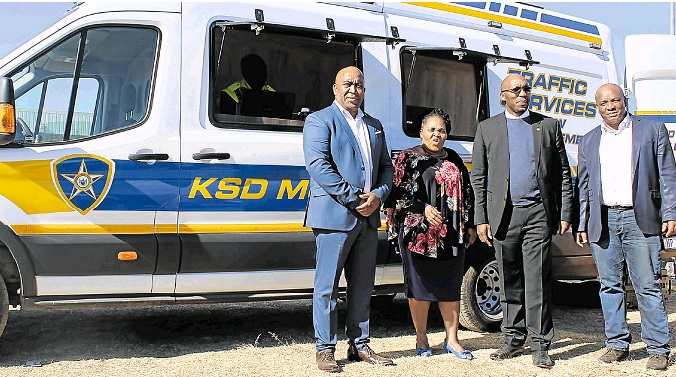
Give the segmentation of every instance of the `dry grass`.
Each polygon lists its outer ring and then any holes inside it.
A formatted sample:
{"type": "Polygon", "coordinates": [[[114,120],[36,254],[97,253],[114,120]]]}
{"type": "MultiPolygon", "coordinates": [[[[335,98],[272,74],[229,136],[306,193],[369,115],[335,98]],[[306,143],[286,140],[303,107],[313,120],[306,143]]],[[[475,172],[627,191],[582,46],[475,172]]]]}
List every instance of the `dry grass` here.
{"type": "MultiPolygon", "coordinates": [[[[142,309],[90,310],[11,311],[8,328],[0,340],[0,376],[231,376],[329,376],[315,369],[311,307],[309,299],[294,302],[167,307],[142,309]],[[26,361],[39,361],[43,367],[25,367],[26,361]]],[[[601,365],[597,360],[603,349],[603,321],[600,309],[560,306],[555,307],[555,340],[551,354],[556,362],[555,368],[549,372],[532,366],[530,354],[501,362],[492,362],[488,356],[503,341],[500,333],[480,333],[460,331],[464,346],[471,349],[477,358],[469,363],[439,352],[444,336],[441,320],[435,311],[431,317],[430,341],[436,352],[431,358],[414,357],[415,338],[405,299],[398,297],[388,309],[373,312],[372,347],[379,352],[395,359],[396,367],[378,367],[360,363],[348,363],[345,359],[347,344],[341,338],[336,355],[345,368],[342,376],[576,376],[638,376],[642,375],[671,376],[676,372],[673,355],[668,372],[646,372],[645,365],[648,356],[640,339],[639,313],[633,309],[628,315],[635,340],[631,347],[630,360],[614,365],[601,365]]],[[[676,345],[676,296],[668,302],[672,346],[676,345]]]]}

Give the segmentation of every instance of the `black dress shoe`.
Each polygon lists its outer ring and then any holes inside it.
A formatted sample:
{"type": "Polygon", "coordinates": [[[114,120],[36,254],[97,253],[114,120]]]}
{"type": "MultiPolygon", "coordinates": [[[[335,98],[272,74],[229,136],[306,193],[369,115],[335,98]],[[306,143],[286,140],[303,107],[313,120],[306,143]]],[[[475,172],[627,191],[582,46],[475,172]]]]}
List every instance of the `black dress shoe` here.
{"type": "Polygon", "coordinates": [[[555,364],[548,354],[548,350],[534,350],[532,355],[533,359],[533,364],[538,367],[547,369],[551,369],[555,364]]]}
{"type": "Polygon", "coordinates": [[[357,349],[355,344],[349,341],[349,346],[347,354],[347,359],[350,361],[363,361],[367,362],[371,364],[387,366],[394,365],[396,364],[392,360],[379,355],[370,348],[368,344],[364,344],[362,349],[360,350],[357,349]]]}
{"type": "Polygon", "coordinates": [[[512,358],[521,355],[525,350],[523,346],[518,346],[505,343],[496,351],[490,354],[490,359],[497,361],[512,358]]]}

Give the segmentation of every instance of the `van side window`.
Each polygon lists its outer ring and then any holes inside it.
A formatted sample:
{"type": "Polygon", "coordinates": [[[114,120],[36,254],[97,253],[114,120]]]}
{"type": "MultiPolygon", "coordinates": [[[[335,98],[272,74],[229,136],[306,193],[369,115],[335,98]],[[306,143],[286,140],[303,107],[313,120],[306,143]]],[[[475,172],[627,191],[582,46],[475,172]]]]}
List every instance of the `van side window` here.
{"type": "Polygon", "coordinates": [[[212,25],[211,34],[210,61],[211,65],[210,74],[211,91],[210,112],[211,119],[217,127],[240,128],[256,128],[282,130],[302,130],[304,119],[309,113],[329,105],[334,99],[332,88],[336,73],[342,67],[356,65],[358,42],[335,37],[329,44],[319,31],[286,29],[276,29],[268,24],[258,35],[250,25],[225,26],[221,23],[212,25]]]}
{"type": "Polygon", "coordinates": [[[74,140],[106,133],[138,124],[146,117],[149,107],[150,91],[145,88],[153,80],[159,35],[157,30],[148,28],[114,27],[100,27],[83,30],[54,46],[20,69],[12,77],[14,82],[17,114],[17,139],[29,144],[41,144],[74,140]]]}
{"type": "Polygon", "coordinates": [[[408,50],[402,48],[401,56],[403,97],[405,112],[404,130],[405,134],[411,137],[419,137],[419,129],[422,118],[431,108],[441,108],[448,112],[452,121],[452,129],[448,139],[459,140],[473,140],[478,122],[487,118],[487,101],[484,78],[485,61],[475,60],[466,57],[461,60],[450,50],[408,50]]]}

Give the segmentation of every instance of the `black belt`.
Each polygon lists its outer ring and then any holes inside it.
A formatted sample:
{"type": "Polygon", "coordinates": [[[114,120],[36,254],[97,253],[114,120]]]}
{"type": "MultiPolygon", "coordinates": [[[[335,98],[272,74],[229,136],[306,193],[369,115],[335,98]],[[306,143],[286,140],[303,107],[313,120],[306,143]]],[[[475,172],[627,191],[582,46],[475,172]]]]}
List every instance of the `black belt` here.
{"type": "Polygon", "coordinates": [[[610,206],[606,205],[603,206],[606,207],[606,208],[615,210],[620,211],[632,210],[633,208],[632,206],[614,205],[610,206]]]}

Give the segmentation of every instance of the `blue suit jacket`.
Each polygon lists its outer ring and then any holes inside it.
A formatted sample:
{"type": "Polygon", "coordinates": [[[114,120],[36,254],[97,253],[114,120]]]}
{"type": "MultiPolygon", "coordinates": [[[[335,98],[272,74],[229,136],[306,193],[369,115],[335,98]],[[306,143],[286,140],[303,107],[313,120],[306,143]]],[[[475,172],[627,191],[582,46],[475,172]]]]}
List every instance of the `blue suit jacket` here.
{"type": "MultiPolygon", "coordinates": [[[[310,196],[307,207],[304,226],[308,227],[344,231],[351,230],[356,225],[359,214],[354,210],[361,202],[359,195],[364,192],[365,176],[364,166],[357,139],[335,103],[330,106],[312,114],[306,119],[303,132],[303,142],[305,165],[310,177],[310,196]]],[[[370,136],[373,166],[371,191],[378,195],[383,203],[392,188],[393,169],[382,125],[378,120],[365,114],[363,118],[370,136]]],[[[379,211],[375,211],[369,218],[371,226],[377,229],[381,224],[379,211]]]]}
{"type": "MultiPolygon", "coordinates": [[[[676,165],[667,130],[663,123],[632,115],[632,181],[633,205],[637,224],[643,233],[654,236],[661,232],[662,221],[676,220],[676,165]]],[[[580,205],[578,231],[587,232],[590,242],[598,242],[604,225],[601,218],[601,190],[599,148],[602,128],[598,126],[584,136],[578,146],[578,163],[579,201],[580,205]]]]}

